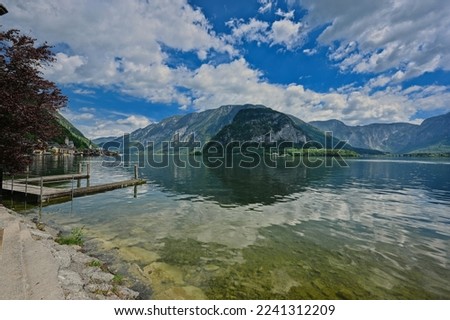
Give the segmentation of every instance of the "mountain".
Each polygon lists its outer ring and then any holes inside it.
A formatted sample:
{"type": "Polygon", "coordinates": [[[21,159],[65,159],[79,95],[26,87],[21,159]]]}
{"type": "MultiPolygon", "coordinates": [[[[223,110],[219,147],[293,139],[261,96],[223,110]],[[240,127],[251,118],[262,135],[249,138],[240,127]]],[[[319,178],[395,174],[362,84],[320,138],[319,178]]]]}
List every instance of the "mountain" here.
{"type": "Polygon", "coordinates": [[[97,138],[92,140],[92,143],[98,146],[103,146],[104,143],[111,141],[113,141],[117,139],[117,137],[109,136],[111,137],[103,137],[97,138]]]}
{"type": "Polygon", "coordinates": [[[133,141],[138,141],[142,143],[154,142],[155,146],[164,141],[172,141],[175,135],[178,135],[180,141],[192,141],[193,133],[195,136],[195,140],[204,143],[208,141],[221,129],[225,126],[231,123],[238,112],[244,109],[266,109],[261,105],[227,105],[218,108],[197,113],[193,113],[182,116],[175,116],[167,118],[158,123],[153,123],[143,129],[139,129],[131,133],[130,138],[133,141]]]}
{"type": "MultiPolygon", "coordinates": [[[[161,151],[161,143],[177,140],[185,143],[182,145],[194,147],[193,141],[199,141],[203,147],[208,141],[217,141],[226,144],[232,141],[249,142],[268,142],[268,138],[272,142],[293,142],[295,146],[300,147],[309,142],[314,142],[313,146],[331,148],[336,146],[340,141],[334,137],[328,136],[322,131],[311,125],[295,117],[273,110],[262,105],[228,105],[198,113],[194,113],[183,116],[175,116],[165,119],[158,123],[153,123],[146,127],[132,132],[130,136],[130,141],[145,144],[153,142],[155,152],[161,151]]],[[[344,149],[349,149],[362,153],[373,153],[370,150],[355,149],[348,145],[344,149]]],[[[122,141],[120,137],[115,141],[122,141]]]]}
{"type": "Polygon", "coordinates": [[[388,152],[398,152],[398,150],[402,150],[408,145],[409,137],[418,126],[413,124],[405,123],[379,124],[373,124],[362,126],[346,126],[343,122],[336,120],[329,120],[327,121],[318,121],[310,122],[310,124],[324,131],[331,131],[336,138],[348,141],[349,144],[355,147],[373,149],[388,152]]]}
{"type": "Polygon", "coordinates": [[[83,133],[77,129],[74,125],[59,113],[56,113],[56,118],[57,124],[61,132],[54,138],[52,142],[55,142],[60,144],[64,144],[66,136],[70,141],[73,141],[76,148],[79,149],[88,149],[91,144],[91,141],[83,135],[83,133]]]}
{"type": "Polygon", "coordinates": [[[417,125],[406,123],[376,124],[372,124],[360,126],[349,126],[338,120],[318,121],[309,122],[310,124],[324,131],[329,131],[333,132],[334,136],[343,140],[347,140],[349,144],[355,147],[373,149],[393,153],[439,152],[448,152],[450,149],[450,113],[430,118],[423,121],[421,125],[417,125]]]}
{"type": "MultiPolygon", "coordinates": [[[[145,145],[150,142],[154,142],[154,150],[159,151],[162,143],[177,140],[181,142],[185,142],[184,146],[195,146],[192,142],[197,141],[203,145],[212,140],[226,144],[232,141],[239,141],[268,142],[270,132],[271,142],[292,142],[298,146],[313,141],[323,146],[334,146],[342,140],[348,141],[347,149],[366,154],[379,154],[385,152],[395,153],[422,152],[450,150],[450,113],[425,120],[420,126],[408,123],[374,124],[362,126],[348,126],[338,120],[318,121],[307,123],[293,116],[278,112],[262,105],[228,105],[197,113],[193,113],[182,116],[173,116],[131,133],[130,140],[139,142],[145,145]],[[332,131],[334,135],[326,135],[324,131],[332,131]]],[[[122,141],[120,137],[115,141],[122,141]]]]}
{"type": "MultiPolygon", "coordinates": [[[[231,123],[223,127],[212,139],[225,145],[233,141],[248,142],[270,142],[287,142],[291,142],[300,147],[309,142],[319,143],[323,146],[327,145],[331,146],[333,138],[327,136],[321,131],[297,118],[285,114],[268,108],[262,109],[243,109],[238,112],[231,123]]],[[[335,140],[333,145],[339,142],[335,140]]]]}
{"type": "Polygon", "coordinates": [[[446,114],[426,119],[422,123],[414,132],[414,137],[409,142],[406,148],[406,151],[411,152],[450,152],[450,112],[446,113],[446,114]]]}

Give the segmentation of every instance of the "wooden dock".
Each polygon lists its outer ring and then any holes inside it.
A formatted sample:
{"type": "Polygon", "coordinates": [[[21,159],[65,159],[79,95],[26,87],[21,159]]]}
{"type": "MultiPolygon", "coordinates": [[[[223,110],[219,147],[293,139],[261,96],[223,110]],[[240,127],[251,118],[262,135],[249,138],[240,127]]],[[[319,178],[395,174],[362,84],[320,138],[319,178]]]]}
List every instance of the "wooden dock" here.
{"type": "Polygon", "coordinates": [[[42,180],[44,183],[49,182],[69,181],[73,179],[76,180],[87,179],[91,178],[89,174],[68,174],[66,175],[58,175],[46,176],[30,178],[26,178],[18,179],[14,180],[14,182],[23,183],[29,183],[33,184],[38,183],[42,180]]]}
{"type": "Polygon", "coordinates": [[[75,197],[79,197],[92,194],[100,193],[116,189],[145,184],[147,182],[142,179],[131,179],[122,181],[84,187],[63,188],[47,187],[42,184],[45,182],[60,182],[84,179],[88,179],[90,175],[80,174],[71,174],[67,175],[47,176],[35,178],[8,180],[3,181],[3,192],[24,198],[30,203],[48,203],[52,201],[60,201],[69,200],[75,197]]]}

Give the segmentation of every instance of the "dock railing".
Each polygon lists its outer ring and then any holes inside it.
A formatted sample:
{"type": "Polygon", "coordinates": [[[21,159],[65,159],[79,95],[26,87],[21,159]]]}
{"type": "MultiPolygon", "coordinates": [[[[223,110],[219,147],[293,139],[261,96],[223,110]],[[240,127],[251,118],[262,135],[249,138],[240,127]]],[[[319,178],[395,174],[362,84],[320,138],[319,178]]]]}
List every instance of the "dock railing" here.
{"type": "Polygon", "coordinates": [[[83,166],[80,162],[77,172],[67,173],[59,175],[52,175],[46,176],[36,175],[32,175],[28,167],[24,173],[19,175],[11,176],[3,181],[3,190],[10,193],[12,199],[16,196],[24,198],[26,202],[38,204],[47,203],[53,200],[58,201],[70,200],[76,197],[103,192],[120,188],[135,186],[146,183],[144,179],[139,179],[137,164],[134,169],[134,177],[130,179],[96,185],[90,185],[90,163],[86,163],[86,172],[83,174],[83,166]],[[86,179],[86,187],[81,187],[81,181],[86,179]],[[53,186],[44,186],[49,183],[53,186]],[[75,188],[75,180],[78,182],[75,188]],[[66,185],[70,182],[70,186],[66,185]]]}

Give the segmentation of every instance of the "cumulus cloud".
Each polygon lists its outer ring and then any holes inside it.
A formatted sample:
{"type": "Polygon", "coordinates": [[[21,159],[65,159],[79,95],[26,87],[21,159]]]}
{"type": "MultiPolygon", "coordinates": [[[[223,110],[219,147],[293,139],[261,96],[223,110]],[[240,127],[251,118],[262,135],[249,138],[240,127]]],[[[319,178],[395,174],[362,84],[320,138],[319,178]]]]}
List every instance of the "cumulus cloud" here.
{"type": "Polygon", "coordinates": [[[285,18],[286,19],[276,21],[272,24],[272,28],[270,36],[272,46],[277,44],[285,46],[289,50],[293,49],[300,46],[303,41],[301,34],[302,23],[299,22],[297,23],[285,18]]]}
{"type": "Polygon", "coordinates": [[[308,12],[304,20],[310,31],[321,26],[326,26],[325,30],[321,33],[318,39],[320,44],[333,47],[335,43],[339,45],[331,50],[330,58],[337,63],[343,71],[349,71],[357,73],[380,73],[393,69],[400,71],[397,75],[396,81],[401,81],[419,76],[426,72],[431,72],[439,69],[450,70],[450,7],[447,0],[434,0],[430,1],[412,0],[405,1],[383,0],[376,1],[368,0],[363,0],[356,2],[348,0],[291,0],[290,5],[297,3],[308,12]]]}
{"type": "Polygon", "coordinates": [[[259,44],[265,43],[271,46],[278,45],[289,50],[293,50],[299,47],[303,43],[302,26],[302,22],[295,22],[287,18],[275,21],[271,24],[265,21],[258,20],[255,18],[250,18],[247,23],[242,19],[233,19],[227,22],[227,26],[231,28],[231,35],[226,37],[225,38],[232,43],[238,43],[243,41],[252,42],[256,42],[259,44]]]}
{"type": "Polygon", "coordinates": [[[231,28],[232,34],[226,38],[233,43],[244,41],[243,40],[252,42],[253,41],[260,43],[265,43],[269,42],[269,23],[264,21],[258,20],[252,17],[247,23],[242,19],[233,19],[227,22],[226,25],[231,28]]]}
{"type": "Polygon", "coordinates": [[[193,52],[203,61],[213,52],[234,56],[238,53],[232,46],[215,34],[209,22],[200,9],[194,8],[184,0],[122,1],[118,0],[106,1],[81,0],[76,2],[68,0],[24,0],[9,4],[10,11],[5,27],[20,27],[23,31],[31,30],[33,35],[39,39],[46,40],[51,44],[62,44],[69,49],[56,55],[57,61],[52,68],[45,70],[46,76],[60,84],[82,83],[88,86],[112,86],[129,94],[135,94],[153,101],[164,102],[181,100],[176,94],[166,93],[163,89],[171,79],[172,72],[166,65],[167,56],[163,47],[171,48],[184,52],[193,52]]]}
{"type": "Polygon", "coordinates": [[[403,89],[398,86],[388,86],[383,89],[378,88],[387,80],[381,78],[363,87],[347,86],[325,93],[320,93],[309,90],[298,84],[283,85],[270,83],[265,80],[263,72],[252,68],[245,59],[241,58],[232,62],[216,66],[210,65],[204,65],[187,77],[180,80],[179,85],[190,88],[194,107],[199,111],[214,108],[226,104],[243,104],[248,103],[263,104],[276,110],[294,115],[306,121],[319,120],[325,120],[336,118],[350,124],[364,124],[376,122],[406,122],[411,121],[418,109],[432,111],[446,108],[450,94],[445,86],[416,86],[412,88],[403,89]]]}
{"type": "Polygon", "coordinates": [[[131,115],[113,112],[102,109],[98,110],[93,108],[84,107],[77,110],[65,109],[61,111],[62,115],[70,121],[89,138],[92,139],[109,136],[122,136],[123,134],[133,132],[133,131],[146,126],[153,122],[145,116],[137,115],[131,115]]]}
{"type": "Polygon", "coordinates": [[[76,83],[81,81],[77,76],[77,72],[80,68],[86,64],[86,58],[78,55],[70,56],[63,53],[57,53],[55,57],[56,61],[50,69],[43,70],[47,77],[53,80],[57,81],[61,83],[76,83]]]}
{"type": "Polygon", "coordinates": [[[151,123],[149,119],[145,117],[141,116],[132,115],[124,119],[120,119],[116,121],[119,124],[124,125],[128,125],[132,126],[136,128],[140,128],[148,126],[151,123]]]}

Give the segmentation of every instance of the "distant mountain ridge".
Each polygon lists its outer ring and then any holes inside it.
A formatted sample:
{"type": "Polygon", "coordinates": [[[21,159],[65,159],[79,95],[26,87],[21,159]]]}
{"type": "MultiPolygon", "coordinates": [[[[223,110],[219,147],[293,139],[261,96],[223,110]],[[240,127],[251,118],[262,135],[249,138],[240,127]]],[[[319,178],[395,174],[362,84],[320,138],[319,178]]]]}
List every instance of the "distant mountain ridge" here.
{"type": "Polygon", "coordinates": [[[108,137],[104,137],[96,138],[92,140],[93,143],[98,146],[102,146],[105,143],[111,141],[113,141],[118,138],[117,137],[112,136],[108,137]]]}
{"type": "Polygon", "coordinates": [[[450,152],[450,112],[446,114],[426,119],[419,125],[407,123],[373,124],[358,126],[349,126],[338,120],[315,121],[309,123],[323,131],[332,131],[335,137],[343,140],[347,140],[350,145],[361,148],[368,148],[391,153],[450,152]]]}
{"type": "MultiPolygon", "coordinates": [[[[197,113],[193,113],[182,116],[173,116],[165,119],[158,123],[153,123],[146,127],[135,131],[130,134],[130,141],[145,144],[153,142],[153,148],[156,152],[161,151],[161,143],[176,140],[183,142],[183,146],[194,146],[194,141],[199,142],[202,146],[211,141],[216,141],[226,144],[232,141],[249,142],[264,142],[270,133],[270,142],[291,142],[299,148],[308,142],[314,142],[317,147],[326,147],[331,148],[337,145],[340,141],[334,137],[328,136],[321,130],[293,116],[276,111],[261,105],[227,105],[197,113]]],[[[366,153],[373,153],[369,150],[357,150],[348,145],[344,148],[366,153]]],[[[122,141],[119,137],[116,141],[122,141]]]]}
{"type": "MultiPolygon", "coordinates": [[[[348,126],[339,120],[317,121],[307,123],[293,116],[276,111],[261,105],[227,105],[197,113],[173,116],[130,133],[130,141],[145,144],[153,141],[155,151],[160,150],[162,142],[170,142],[175,140],[183,142],[183,146],[194,146],[193,142],[199,142],[203,145],[212,140],[221,142],[225,144],[234,141],[264,141],[269,133],[272,142],[292,142],[300,146],[307,142],[314,141],[323,146],[334,146],[341,141],[349,141],[345,148],[364,154],[423,152],[450,152],[450,113],[425,120],[421,125],[407,123],[373,124],[362,126],[348,126]],[[325,131],[331,131],[333,135],[326,135],[325,131]]],[[[99,143],[111,141],[111,137],[93,140],[99,143]]],[[[121,137],[114,140],[121,142],[121,137]]]]}
{"type": "Polygon", "coordinates": [[[179,141],[188,141],[192,139],[195,134],[195,140],[204,143],[208,142],[220,130],[225,126],[231,123],[238,112],[244,109],[264,109],[267,107],[260,105],[248,105],[228,105],[220,107],[216,109],[212,109],[197,113],[193,113],[182,116],[173,116],[165,119],[157,123],[153,123],[146,127],[135,131],[130,134],[130,140],[137,141],[144,143],[150,141],[155,142],[155,144],[165,141],[173,141],[174,135],[178,135],[179,141]]]}

